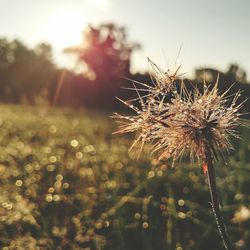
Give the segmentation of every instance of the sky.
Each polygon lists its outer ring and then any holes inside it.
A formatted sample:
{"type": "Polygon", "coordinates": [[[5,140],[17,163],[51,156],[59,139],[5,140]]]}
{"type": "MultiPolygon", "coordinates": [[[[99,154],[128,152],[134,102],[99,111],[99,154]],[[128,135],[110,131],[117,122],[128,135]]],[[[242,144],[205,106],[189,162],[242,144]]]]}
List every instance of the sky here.
{"type": "Polygon", "coordinates": [[[132,60],[132,71],[143,71],[148,69],[147,56],[162,68],[171,70],[174,66],[180,47],[181,52],[176,64],[182,64],[182,72],[191,77],[195,68],[213,67],[224,72],[231,63],[237,63],[245,69],[250,80],[250,0],[212,0],[208,1],[198,0],[112,0],[0,0],[0,36],[20,39],[29,46],[34,46],[40,42],[48,42],[52,44],[54,52],[54,60],[59,66],[73,68],[74,64],[72,58],[62,53],[63,48],[80,44],[82,37],[82,32],[88,23],[97,24],[104,22],[113,22],[119,25],[126,27],[129,41],[138,42],[142,45],[142,49],[134,53],[132,60]]]}

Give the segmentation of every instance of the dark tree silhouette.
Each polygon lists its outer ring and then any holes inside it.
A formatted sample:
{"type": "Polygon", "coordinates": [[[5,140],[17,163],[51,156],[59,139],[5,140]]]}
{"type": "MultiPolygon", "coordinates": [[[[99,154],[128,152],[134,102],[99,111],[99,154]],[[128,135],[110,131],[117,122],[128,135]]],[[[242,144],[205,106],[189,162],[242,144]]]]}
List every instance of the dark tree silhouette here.
{"type": "Polygon", "coordinates": [[[29,104],[33,104],[36,102],[36,98],[40,95],[42,90],[45,88],[55,71],[55,68],[51,61],[51,49],[50,45],[44,44],[40,44],[35,47],[35,49],[30,49],[25,46],[21,41],[17,40],[9,41],[6,39],[0,39],[0,81],[1,99],[6,102],[14,102],[18,103],[23,102],[28,102],[29,104]]]}
{"type": "Polygon", "coordinates": [[[79,61],[78,62],[84,64],[86,69],[84,73],[86,77],[92,80],[92,84],[95,85],[95,95],[99,100],[103,100],[102,104],[107,104],[107,100],[115,96],[120,90],[121,85],[124,83],[124,78],[130,76],[130,64],[132,52],[141,47],[136,43],[130,43],[128,42],[125,28],[117,26],[111,23],[106,24],[102,24],[96,27],[89,25],[85,32],[83,34],[83,41],[82,46],[66,48],[65,53],[72,53],[76,55],[79,61]]]}
{"type": "Polygon", "coordinates": [[[246,83],[247,81],[247,75],[245,70],[238,65],[236,64],[231,64],[228,69],[228,70],[225,74],[228,79],[232,81],[230,82],[239,82],[246,83]]]}

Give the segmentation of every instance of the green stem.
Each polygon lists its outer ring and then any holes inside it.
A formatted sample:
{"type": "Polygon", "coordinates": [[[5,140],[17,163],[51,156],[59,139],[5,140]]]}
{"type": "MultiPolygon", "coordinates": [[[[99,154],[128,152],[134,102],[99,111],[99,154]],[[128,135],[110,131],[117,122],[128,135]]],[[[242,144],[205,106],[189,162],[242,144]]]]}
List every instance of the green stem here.
{"type": "Polygon", "coordinates": [[[217,193],[216,182],[215,173],[213,165],[211,151],[207,143],[205,143],[204,148],[204,158],[203,160],[206,165],[207,163],[207,175],[209,188],[211,200],[212,209],[214,214],[219,231],[221,237],[223,241],[226,250],[232,250],[234,249],[232,243],[231,243],[228,235],[226,229],[221,212],[220,208],[220,204],[217,193]]]}

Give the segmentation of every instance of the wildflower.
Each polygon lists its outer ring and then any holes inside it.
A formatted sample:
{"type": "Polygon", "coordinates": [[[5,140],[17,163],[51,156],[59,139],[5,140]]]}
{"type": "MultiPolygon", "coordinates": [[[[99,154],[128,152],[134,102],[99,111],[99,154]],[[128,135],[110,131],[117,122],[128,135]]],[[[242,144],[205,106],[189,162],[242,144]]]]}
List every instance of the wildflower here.
{"type": "Polygon", "coordinates": [[[232,146],[229,139],[230,136],[239,137],[235,129],[239,125],[243,122],[240,120],[238,112],[242,105],[236,103],[240,93],[237,93],[230,104],[228,100],[225,96],[225,92],[222,96],[218,94],[217,83],[210,91],[208,87],[205,87],[203,93],[201,93],[196,89],[193,96],[187,95],[186,94],[176,95],[176,98],[172,99],[172,103],[168,107],[167,113],[156,118],[162,122],[157,131],[153,138],[155,142],[154,147],[154,151],[159,151],[160,153],[159,159],[161,159],[173,157],[174,160],[185,154],[189,154],[192,160],[195,158],[200,159],[204,153],[206,144],[215,159],[218,159],[218,155],[223,156],[222,151],[232,149],[232,146]]]}
{"type": "Polygon", "coordinates": [[[159,152],[159,160],[163,159],[167,159],[171,157],[175,160],[182,157],[184,155],[189,154],[191,159],[200,159],[204,152],[204,145],[208,146],[214,158],[218,160],[218,156],[223,157],[222,150],[229,150],[233,148],[230,142],[230,136],[239,137],[235,128],[242,123],[238,112],[242,105],[237,103],[240,93],[238,92],[230,103],[225,93],[219,96],[217,84],[210,90],[209,86],[205,85],[202,93],[195,89],[193,95],[187,92],[183,84],[180,93],[174,93],[171,99],[167,102],[163,102],[157,98],[151,96],[144,100],[137,90],[137,92],[140,103],[140,108],[119,99],[122,102],[135,112],[135,115],[125,116],[116,113],[113,117],[123,122],[116,133],[122,133],[137,132],[137,135],[130,149],[131,150],[137,143],[141,142],[140,153],[145,142],[150,142],[153,146],[153,152],[159,152]]]}

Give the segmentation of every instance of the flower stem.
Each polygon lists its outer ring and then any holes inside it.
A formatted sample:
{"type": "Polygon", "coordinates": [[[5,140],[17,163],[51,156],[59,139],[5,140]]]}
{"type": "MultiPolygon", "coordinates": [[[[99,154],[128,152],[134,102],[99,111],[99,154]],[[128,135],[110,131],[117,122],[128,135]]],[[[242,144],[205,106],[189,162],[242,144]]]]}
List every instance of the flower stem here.
{"type": "Polygon", "coordinates": [[[215,171],[213,165],[211,152],[210,148],[207,143],[204,143],[204,156],[203,160],[207,165],[207,175],[209,188],[211,200],[212,209],[215,217],[219,232],[224,244],[225,248],[225,249],[230,250],[234,249],[232,244],[227,233],[226,229],[221,212],[220,207],[220,203],[218,198],[216,184],[215,171]]]}

